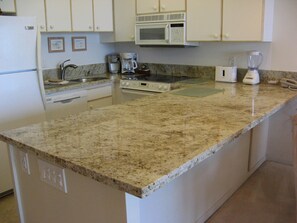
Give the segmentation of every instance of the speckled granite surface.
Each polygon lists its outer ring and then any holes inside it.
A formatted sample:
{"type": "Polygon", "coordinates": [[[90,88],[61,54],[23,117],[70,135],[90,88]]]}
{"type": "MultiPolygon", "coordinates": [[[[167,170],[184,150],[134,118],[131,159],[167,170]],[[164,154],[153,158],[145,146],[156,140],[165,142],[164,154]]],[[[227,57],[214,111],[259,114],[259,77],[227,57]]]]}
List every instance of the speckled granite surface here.
{"type": "MultiPolygon", "coordinates": [[[[67,80],[79,78],[84,77],[91,77],[101,75],[107,73],[106,64],[104,63],[100,64],[98,64],[82,65],[75,69],[71,68],[68,68],[66,71],[65,77],[67,80]]],[[[59,72],[59,71],[58,67],[57,69],[44,69],[43,72],[43,78],[44,80],[55,79],[61,79],[59,72]]],[[[67,63],[68,64],[72,62],[67,63]]]]}
{"type": "Polygon", "coordinates": [[[124,104],[111,106],[82,113],[65,118],[42,123],[0,133],[0,139],[12,144],[21,149],[29,150],[43,159],[50,161],[115,188],[140,197],[145,197],[171,181],[221,149],[223,145],[231,141],[277,111],[290,101],[296,98],[297,93],[277,86],[268,85],[248,86],[250,85],[207,82],[199,85],[187,85],[187,87],[200,87],[224,89],[219,93],[204,97],[190,97],[171,94],[170,92],[147,97],[124,104]]]}

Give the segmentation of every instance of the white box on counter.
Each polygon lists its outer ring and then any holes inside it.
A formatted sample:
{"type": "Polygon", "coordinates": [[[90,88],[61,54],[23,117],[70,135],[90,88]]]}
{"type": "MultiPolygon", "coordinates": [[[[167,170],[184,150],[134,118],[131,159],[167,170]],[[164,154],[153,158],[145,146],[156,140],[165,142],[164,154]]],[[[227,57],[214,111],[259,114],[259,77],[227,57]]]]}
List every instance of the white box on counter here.
{"type": "Polygon", "coordinates": [[[237,82],[237,67],[233,66],[216,66],[215,79],[215,81],[224,82],[229,82],[233,83],[237,82]]]}

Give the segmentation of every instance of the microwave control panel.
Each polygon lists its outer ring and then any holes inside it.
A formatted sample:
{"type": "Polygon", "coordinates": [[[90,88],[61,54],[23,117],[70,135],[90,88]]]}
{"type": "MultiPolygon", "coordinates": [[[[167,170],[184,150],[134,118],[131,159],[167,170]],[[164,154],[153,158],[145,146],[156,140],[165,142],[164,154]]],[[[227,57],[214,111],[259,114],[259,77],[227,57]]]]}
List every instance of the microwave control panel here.
{"type": "Polygon", "coordinates": [[[171,40],[171,44],[177,43],[178,44],[184,43],[185,41],[185,24],[183,23],[172,23],[174,24],[170,24],[170,30],[171,40]]]}

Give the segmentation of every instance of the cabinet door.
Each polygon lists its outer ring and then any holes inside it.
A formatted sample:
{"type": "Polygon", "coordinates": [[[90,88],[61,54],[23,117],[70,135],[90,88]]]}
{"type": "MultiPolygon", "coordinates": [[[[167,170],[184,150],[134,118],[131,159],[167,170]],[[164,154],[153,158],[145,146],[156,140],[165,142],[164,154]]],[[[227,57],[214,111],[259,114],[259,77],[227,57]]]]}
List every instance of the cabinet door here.
{"type": "Polygon", "coordinates": [[[159,11],[159,0],[136,0],[137,8],[137,14],[156,13],[160,12],[159,11]]]}
{"type": "Polygon", "coordinates": [[[186,4],[185,0],[160,0],[160,12],[164,12],[181,11],[185,11],[186,5],[186,4]]]}
{"type": "Polygon", "coordinates": [[[248,0],[250,1],[242,0],[223,0],[223,18],[222,31],[223,29],[222,38],[225,41],[258,41],[262,40],[262,34],[263,26],[262,28],[263,20],[263,15],[264,11],[263,8],[264,4],[263,0],[248,0]]]}
{"type": "MultiPolygon", "coordinates": [[[[94,30],[98,32],[112,32],[113,30],[113,5],[112,0],[93,0],[94,14],[94,24],[95,28],[94,30]]],[[[124,11],[121,13],[125,13],[124,11]]]]}
{"type": "Polygon", "coordinates": [[[252,172],[256,170],[266,159],[267,144],[268,136],[269,124],[269,120],[266,120],[251,130],[251,136],[249,162],[249,171],[252,172]]]}
{"type": "Polygon", "coordinates": [[[0,7],[1,11],[6,12],[14,12],[14,13],[16,12],[15,5],[15,1],[13,0],[0,0],[0,7]]]}
{"type": "Polygon", "coordinates": [[[111,96],[109,97],[101,98],[89,101],[88,102],[88,109],[90,110],[98,108],[100,108],[112,105],[112,98],[111,96]]]}
{"type": "Polygon", "coordinates": [[[187,41],[217,41],[221,39],[221,14],[222,0],[187,0],[187,41]]]}
{"type": "Polygon", "coordinates": [[[21,0],[16,0],[17,14],[19,16],[36,16],[37,20],[37,24],[39,28],[40,31],[46,31],[45,9],[45,8],[43,0],[25,0],[27,1],[21,0]]]}
{"type": "Polygon", "coordinates": [[[71,19],[70,0],[47,0],[45,1],[46,5],[46,9],[47,29],[49,31],[57,32],[64,31],[71,31],[71,19]]]}
{"type": "Polygon", "coordinates": [[[72,14],[72,31],[93,31],[93,1],[91,0],[71,0],[72,14]]]}
{"type": "Polygon", "coordinates": [[[135,36],[135,0],[114,0],[114,9],[115,29],[115,41],[118,42],[125,42],[134,41],[135,39],[134,34],[135,36]],[[122,12],[124,11],[125,13],[122,12]]]}

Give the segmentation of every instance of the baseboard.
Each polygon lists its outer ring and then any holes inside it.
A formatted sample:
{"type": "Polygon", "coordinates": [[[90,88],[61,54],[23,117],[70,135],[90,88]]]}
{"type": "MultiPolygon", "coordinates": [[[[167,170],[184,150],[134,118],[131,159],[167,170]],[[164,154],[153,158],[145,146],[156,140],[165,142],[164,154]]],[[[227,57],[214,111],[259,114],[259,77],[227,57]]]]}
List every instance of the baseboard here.
{"type": "Polygon", "coordinates": [[[11,189],[10,190],[0,193],[0,199],[6,196],[10,195],[14,193],[14,191],[15,190],[11,189]]]}

